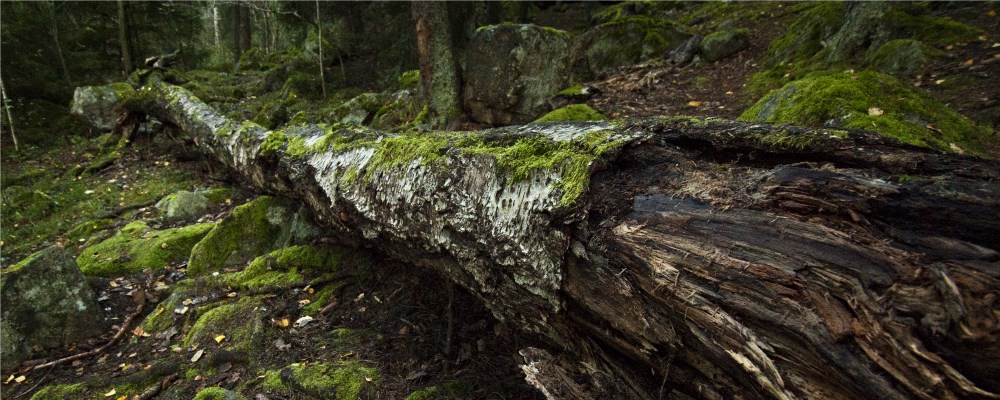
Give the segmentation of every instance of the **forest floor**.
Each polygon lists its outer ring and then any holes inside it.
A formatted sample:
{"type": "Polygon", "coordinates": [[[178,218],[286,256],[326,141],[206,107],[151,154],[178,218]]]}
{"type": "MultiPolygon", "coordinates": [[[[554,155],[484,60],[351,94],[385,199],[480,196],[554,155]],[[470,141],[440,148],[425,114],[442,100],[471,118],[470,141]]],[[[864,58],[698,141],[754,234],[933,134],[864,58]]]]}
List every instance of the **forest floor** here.
{"type": "MultiPolygon", "coordinates": [[[[345,279],[316,320],[298,330],[273,325],[270,332],[281,342],[262,350],[258,364],[277,365],[357,362],[377,370],[366,398],[403,398],[422,389],[438,398],[541,398],[540,394],[524,382],[515,351],[533,343],[493,317],[473,295],[435,275],[412,274],[412,267],[381,258],[373,275],[345,279]],[[326,345],[337,342],[344,329],[360,333],[346,346],[326,345]]],[[[22,229],[13,253],[8,234],[4,234],[4,265],[46,245],[57,245],[78,252],[94,240],[69,236],[72,227],[123,206],[152,200],[177,190],[220,186],[210,167],[179,152],[180,143],[167,141],[132,145],[113,166],[76,177],[79,167],[95,162],[99,144],[65,145],[18,154],[8,151],[3,155],[5,183],[44,188],[48,196],[79,191],[56,206],[66,211],[46,211],[52,225],[45,219],[30,222],[39,234],[4,219],[7,229],[22,229]],[[79,193],[95,189],[100,201],[73,210],[66,205],[87,202],[79,193]]],[[[146,336],[132,326],[126,338],[98,356],[35,371],[12,371],[3,377],[2,398],[27,399],[46,386],[84,382],[79,398],[130,398],[158,387],[162,398],[188,398],[206,386],[259,388],[257,399],[313,398],[308,390],[264,389],[265,374],[237,359],[213,358],[201,369],[192,360],[195,349],[174,350],[168,337],[146,336]]],[[[669,115],[688,115],[736,118],[757,100],[745,87],[750,76],[762,70],[769,43],[781,34],[797,15],[774,9],[752,27],[749,47],[738,54],[713,63],[703,62],[672,67],[659,60],[627,67],[588,84],[598,92],[586,102],[611,118],[669,115]]],[[[956,44],[941,58],[933,60],[923,73],[907,77],[906,81],[980,124],[997,128],[1000,93],[1000,39],[997,17],[963,8],[946,8],[938,12],[984,30],[986,36],[975,42],[956,44]]],[[[56,359],[100,346],[112,336],[135,307],[130,291],[159,281],[169,286],[187,277],[182,262],[145,279],[119,277],[94,279],[92,283],[102,296],[107,333],[99,338],[65,348],[49,349],[48,359],[56,359]]],[[[272,321],[295,317],[312,292],[300,289],[266,295],[264,301],[272,311],[272,321]]],[[[127,223],[154,215],[151,206],[113,216],[103,237],[127,223]]],[[[249,198],[245,196],[214,209],[207,221],[220,220],[249,198]]],[[[145,307],[138,320],[154,312],[155,307],[145,307]]]]}

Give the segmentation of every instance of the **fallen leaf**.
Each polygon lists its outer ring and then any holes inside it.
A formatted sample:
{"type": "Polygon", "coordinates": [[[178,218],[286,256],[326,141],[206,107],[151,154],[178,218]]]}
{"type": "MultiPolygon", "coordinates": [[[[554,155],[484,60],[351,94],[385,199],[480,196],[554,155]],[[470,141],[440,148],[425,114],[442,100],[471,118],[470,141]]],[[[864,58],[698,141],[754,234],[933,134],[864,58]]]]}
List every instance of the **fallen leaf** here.
{"type": "Polygon", "coordinates": [[[109,286],[113,288],[116,288],[120,285],[115,281],[114,280],[109,282],[109,286]]]}
{"type": "Polygon", "coordinates": [[[730,91],[728,91],[724,93],[726,94],[724,95],[730,96],[734,95],[734,92],[730,91]]]}
{"type": "Polygon", "coordinates": [[[310,316],[305,316],[300,318],[295,322],[294,327],[302,327],[314,320],[314,318],[310,316]]]}
{"type": "Polygon", "coordinates": [[[278,338],[274,343],[275,347],[276,347],[280,350],[283,351],[287,350],[291,348],[291,344],[286,344],[282,338],[278,338]]]}
{"type": "Polygon", "coordinates": [[[221,343],[226,337],[225,335],[219,335],[214,338],[217,343],[221,343]]]}
{"type": "Polygon", "coordinates": [[[182,305],[190,305],[194,303],[194,302],[192,299],[188,298],[182,301],[182,305]]]}
{"type": "Polygon", "coordinates": [[[127,400],[128,398],[128,396],[124,395],[120,396],[115,400],[127,400]]]}
{"type": "Polygon", "coordinates": [[[365,298],[365,293],[360,293],[354,300],[354,302],[358,302],[365,298]]]}
{"type": "Polygon", "coordinates": [[[22,375],[17,377],[13,380],[17,383],[23,383],[25,380],[26,382],[26,376],[22,375]]]}
{"type": "Polygon", "coordinates": [[[113,396],[117,393],[115,389],[113,387],[110,391],[104,394],[105,397],[109,397],[113,396]]]}
{"type": "Polygon", "coordinates": [[[314,288],[310,287],[309,287],[304,290],[308,293],[311,294],[313,294],[315,292],[314,288]]]}
{"type": "Polygon", "coordinates": [[[163,164],[165,166],[169,166],[170,164],[170,162],[168,161],[164,161],[163,164]]]}
{"type": "Polygon", "coordinates": [[[939,85],[945,82],[947,80],[945,79],[938,79],[940,80],[935,80],[935,84],[939,85]]]}
{"type": "Polygon", "coordinates": [[[229,292],[227,295],[227,297],[233,298],[237,296],[237,293],[235,292],[229,292]]]}
{"type": "Polygon", "coordinates": [[[282,328],[290,326],[290,322],[288,318],[283,318],[278,320],[274,321],[274,325],[282,328]]]}
{"type": "Polygon", "coordinates": [[[196,362],[202,357],[204,353],[204,349],[200,349],[195,353],[191,359],[192,364],[193,363],[196,362]]]}
{"type": "Polygon", "coordinates": [[[190,309],[186,306],[182,306],[184,307],[177,308],[173,311],[177,314],[186,314],[186,312],[190,309]]]}
{"type": "Polygon", "coordinates": [[[88,190],[84,191],[85,196],[86,195],[89,195],[95,193],[95,191],[93,190],[88,190]]]}
{"type": "Polygon", "coordinates": [[[298,303],[303,306],[306,305],[310,304],[311,301],[308,299],[301,299],[303,300],[299,300],[298,303]]]}
{"type": "Polygon", "coordinates": [[[987,15],[991,17],[995,17],[997,16],[997,12],[994,10],[990,10],[987,15]]]}
{"type": "Polygon", "coordinates": [[[404,325],[401,329],[400,327],[399,334],[401,335],[405,335],[409,334],[410,330],[410,328],[408,325],[404,325]]]}
{"type": "Polygon", "coordinates": [[[6,381],[3,383],[7,384],[14,380],[15,378],[15,376],[14,375],[10,375],[6,381]]]}
{"type": "Polygon", "coordinates": [[[168,247],[168,243],[164,242],[162,243],[161,244],[161,249],[166,249],[168,247]]]}
{"type": "Polygon", "coordinates": [[[702,102],[698,101],[690,101],[686,104],[689,106],[694,107],[700,107],[702,104],[702,102]]]}
{"type": "Polygon", "coordinates": [[[142,326],[136,326],[132,331],[133,335],[139,337],[149,337],[150,335],[149,333],[145,332],[142,326]]]}
{"type": "Polygon", "coordinates": [[[969,60],[965,61],[964,65],[969,66],[973,65],[974,64],[974,60],[972,59],[967,59],[969,60]]]}
{"type": "Polygon", "coordinates": [[[880,116],[884,114],[883,110],[877,107],[870,107],[868,110],[868,114],[871,116],[880,116]]]}
{"type": "Polygon", "coordinates": [[[366,376],[365,379],[368,382],[372,382],[373,380],[373,378],[366,376]]]}

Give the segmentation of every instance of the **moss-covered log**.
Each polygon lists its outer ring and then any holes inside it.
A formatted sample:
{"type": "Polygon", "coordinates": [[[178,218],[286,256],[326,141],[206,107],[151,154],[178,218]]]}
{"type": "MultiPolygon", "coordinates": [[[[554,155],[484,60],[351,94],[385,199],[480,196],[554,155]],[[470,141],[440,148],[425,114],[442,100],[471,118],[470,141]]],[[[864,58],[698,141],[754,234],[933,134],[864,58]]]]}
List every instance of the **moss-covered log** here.
{"type": "Polygon", "coordinates": [[[716,120],[669,118],[610,123],[542,124],[466,133],[392,134],[361,129],[306,126],[273,132],[246,122],[230,121],[185,90],[152,79],[128,107],[182,128],[205,154],[229,168],[238,179],[257,190],[297,198],[309,205],[318,221],[346,242],[375,249],[409,263],[437,270],[478,295],[497,317],[542,339],[535,347],[522,349],[528,380],[551,398],[995,398],[1000,390],[1000,325],[997,312],[1000,289],[1000,164],[906,145],[862,132],[807,129],[716,120]]]}

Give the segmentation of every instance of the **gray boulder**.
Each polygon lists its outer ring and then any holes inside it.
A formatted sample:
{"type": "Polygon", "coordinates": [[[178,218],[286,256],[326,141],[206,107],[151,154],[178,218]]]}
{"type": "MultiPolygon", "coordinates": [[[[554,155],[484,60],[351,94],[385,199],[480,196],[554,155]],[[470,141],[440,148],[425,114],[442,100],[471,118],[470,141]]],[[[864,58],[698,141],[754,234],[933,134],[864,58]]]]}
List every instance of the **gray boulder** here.
{"type": "Polygon", "coordinates": [[[669,51],[681,45],[692,36],[683,26],[668,20],[638,15],[617,18],[589,30],[575,39],[570,52],[572,71],[580,80],[591,80],[602,74],[612,72],[619,67],[636,64],[648,59],[664,57],[669,51]]]}
{"type": "Polygon", "coordinates": [[[122,101],[136,94],[132,86],[126,83],[119,82],[103,86],[85,86],[76,88],[70,108],[70,113],[95,128],[104,131],[111,131],[117,122],[116,107],[122,101]]]}
{"type": "Polygon", "coordinates": [[[569,34],[553,29],[527,24],[504,24],[481,28],[476,32],[470,42],[466,57],[464,103],[470,115],[477,121],[493,125],[521,124],[530,122],[549,110],[548,101],[568,84],[568,53],[570,42],[569,34]]]}
{"type": "Polygon", "coordinates": [[[101,316],[95,294],[78,268],[72,256],[66,251],[57,247],[49,247],[31,256],[0,274],[0,331],[0,350],[2,354],[2,370],[9,370],[29,358],[34,346],[48,347],[68,344],[102,333],[101,316]]]}
{"type": "Polygon", "coordinates": [[[749,46],[749,31],[746,29],[738,29],[734,30],[727,30],[716,32],[707,36],[700,41],[700,52],[706,61],[710,62],[720,60],[729,56],[733,55],[749,46]]]}

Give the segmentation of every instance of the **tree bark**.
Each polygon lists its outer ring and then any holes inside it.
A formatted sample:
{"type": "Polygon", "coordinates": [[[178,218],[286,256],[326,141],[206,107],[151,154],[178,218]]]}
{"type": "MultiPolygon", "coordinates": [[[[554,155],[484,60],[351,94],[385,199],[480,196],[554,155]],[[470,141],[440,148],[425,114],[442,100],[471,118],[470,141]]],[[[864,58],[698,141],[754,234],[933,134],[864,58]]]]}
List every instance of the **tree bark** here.
{"type": "Polygon", "coordinates": [[[613,123],[541,124],[473,132],[409,162],[385,163],[386,157],[413,149],[393,146],[433,135],[403,137],[375,131],[327,131],[317,126],[292,127],[278,134],[249,123],[231,121],[181,88],[157,81],[154,76],[129,108],[180,127],[208,157],[224,165],[243,183],[264,192],[294,196],[310,206],[317,220],[345,243],[370,247],[406,262],[435,270],[476,294],[498,318],[539,338],[539,343],[521,350],[526,378],[549,398],[726,398],[934,399],[997,398],[1000,390],[1000,225],[1000,163],[900,144],[865,132],[810,129],[695,118],[642,119],[613,123]],[[542,167],[516,179],[499,158],[465,145],[473,137],[483,146],[554,142],[559,150],[581,144],[610,148],[588,166],[589,190],[570,203],[563,197],[568,170],[542,167]],[[276,139],[316,149],[306,153],[274,145],[276,139]]]}
{"type": "Polygon", "coordinates": [[[322,27],[322,23],[320,11],[319,1],[316,0],[315,4],[316,8],[316,21],[318,41],[317,46],[318,46],[319,72],[321,83],[322,96],[326,98],[325,78],[324,69],[323,50],[322,27]]]}
{"type": "Polygon", "coordinates": [[[134,69],[132,60],[132,55],[130,49],[129,38],[127,26],[126,10],[123,0],[118,0],[117,2],[119,37],[120,50],[122,55],[124,74],[126,78],[131,74],[134,69]]]}
{"type": "Polygon", "coordinates": [[[56,6],[54,0],[50,4],[50,18],[51,22],[50,31],[56,51],[57,57],[60,63],[64,78],[68,86],[72,87],[72,82],[62,50],[59,38],[59,33],[56,15],[56,6]]]}
{"type": "Polygon", "coordinates": [[[16,135],[13,121],[12,110],[10,106],[10,99],[6,91],[6,89],[1,76],[0,76],[0,101],[3,105],[5,113],[7,117],[8,122],[8,126],[15,150],[18,150],[18,141],[16,135]]]}
{"type": "Polygon", "coordinates": [[[444,127],[460,118],[462,114],[460,99],[460,80],[458,72],[458,66],[453,53],[446,6],[440,1],[411,1],[411,11],[415,24],[419,64],[423,95],[427,102],[433,126],[444,127]]]}

